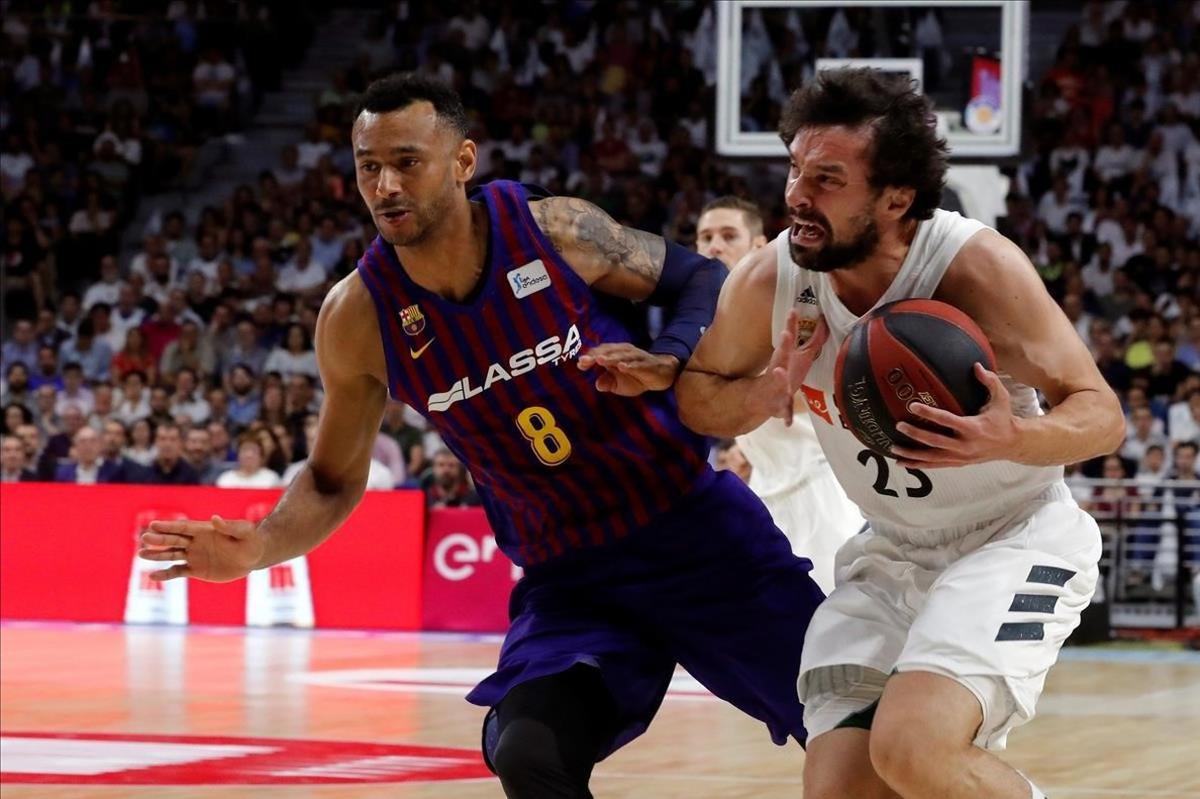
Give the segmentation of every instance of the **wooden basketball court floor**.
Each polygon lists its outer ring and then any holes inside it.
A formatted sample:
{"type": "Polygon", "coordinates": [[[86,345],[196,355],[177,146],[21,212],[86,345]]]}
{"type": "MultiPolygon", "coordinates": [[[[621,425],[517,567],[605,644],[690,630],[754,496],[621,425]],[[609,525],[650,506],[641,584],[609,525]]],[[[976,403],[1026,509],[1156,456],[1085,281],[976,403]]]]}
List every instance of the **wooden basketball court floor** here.
{"type": "MultiPolygon", "coordinates": [[[[5,747],[0,756],[3,799],[205,798],[341,799],[502,796],[497,783],[478,774],[481,711],[462,700],[467,688],[494,664],[499,638],[443,635],[41,624],[9,622],[0,629],[0,723],[5,747]],[[209,775],[171,762],[174,736],[206,736],[200,742],[246,744],[253,750],[258,739],[417,745],[443,748],[391,759],[345,756],[355,763],[402,763],[423,768],[458,763],[437,781],[353,783],[354,766],[335,765],[333,784],[280,784],[280,780],[238,777],[237,758],[215,761],[209,775]],[[112,766],[113,746],[133,747],[159,764],[151,784],[138,784],[139,761],[125,749],[112,766]],[[27,771],[94,775],[68,784],[54,776],[29,785],[27,771]],[[137,739],[144,743],[114,744],[108,738],[137,739]],[[73,742],[38,735],[47,733],[73,736],[73,742]],[[466,769],[468,779],[454,778],[454,768],[466,769]]],[[[1006,759],[1032,776],[1055,799],[1200,799],[1200,654],[1069,649],[1049,678],[1037,720],[1013,733],[1006,759]]],[[[762,726],[712,698],[681,673],[649,732],[598,766],[592,788],[597,797],[680,798],[800,797],[803,753],[799,746],[774,747],[762,726]]],[[[302,761],[278,773],[313,774],[325,767],[305,769],[302,761]]]]}

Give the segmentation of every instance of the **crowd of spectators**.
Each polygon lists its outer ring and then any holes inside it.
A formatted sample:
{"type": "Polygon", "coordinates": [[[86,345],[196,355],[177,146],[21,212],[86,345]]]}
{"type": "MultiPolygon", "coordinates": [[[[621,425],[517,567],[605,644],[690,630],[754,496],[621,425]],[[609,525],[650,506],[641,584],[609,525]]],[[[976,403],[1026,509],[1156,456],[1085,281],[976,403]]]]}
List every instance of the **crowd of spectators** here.
{"type": "MultiPolygon", "coordinates": [[[[630,2],[548,4],[403,2],[367,16],[354,62],[336,71],[315,99],[312,121],[253,184],[238,186],[222,205],[164,214],[132,254],[115,244],[137,200],[187,170],[188,153],[202,138],[238,127],[258,93],[278,79],[279,62],[254,47],[282,18],[272,3],[206,3],[203,22],[194,3],[175,0],[165,16],[119,15],[113,3],[94,2],[77,18],[66,4],[37,4],[38,12],[4,16],[3,182],[7,241],[5,264],[1,479],[279,485],[294,477],[310,448],[322,393],[311,343],[320,302],[329,286],[352,269],[375,232],[356,192],[347,134],[357,96],[375,75],[414,68],[449,80],[463,95],[479,150],[478,180],[512,178],[596,202],[622,222],[690,245],[699,209],[711,197],[732,193],[763,204],[769,231],[783,225],[781,165],[721,159],[712,152],[716,35],[714,6],[703,2],[644,6],[630,2]]],[[[1130,435],[1115,461],[1126,476],[1196,478],[1193,453],[1200,430],[1200,245],[1200,63],[1197,58],[1197,3],[1090,2],[1064,41],[1052,70],[1031,82],[1026,154],[1010,172],[1012,189],[997,227],[1024,248],[1129,410],[1130,435]]],[[[477,503],[468,474],[413,409],[391,402],[376,442],[370,486],[423,486],[434,505],[477,503]]],[[[854,54],[856,16],[830,12],[827,35],[809,29],[814,55],[854,54]]],[[[1082,474],[1109,473],[1098,463],[1077,467],[1082,474]]]]}

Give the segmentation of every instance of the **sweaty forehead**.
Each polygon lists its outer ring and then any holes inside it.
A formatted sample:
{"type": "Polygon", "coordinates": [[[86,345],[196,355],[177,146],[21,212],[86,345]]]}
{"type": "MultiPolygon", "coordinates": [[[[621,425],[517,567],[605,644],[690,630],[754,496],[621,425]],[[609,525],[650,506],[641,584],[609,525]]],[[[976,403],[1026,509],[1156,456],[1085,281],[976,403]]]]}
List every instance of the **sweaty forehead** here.
{"type": "Polygon", "coordinates": [[[866,125],[852,128],[840,125],[802,128],[798,130],[789,147],[789,152],[793,160],[800,164],[815,166],[823,164],[840,164],[848,169],[858,165],[864,168],[872,133],[866,125]]]}
{"type": "Polygon", "coordinates": [[[447,134],[435,109],[429,101],[417,101],[401,109],[383,112],[362,111],[356,120],[352,129],[352,141],[356,154],[367,151],[377,154],[383,154],[395,148],[412,148],[433,146],[447,134]]]}

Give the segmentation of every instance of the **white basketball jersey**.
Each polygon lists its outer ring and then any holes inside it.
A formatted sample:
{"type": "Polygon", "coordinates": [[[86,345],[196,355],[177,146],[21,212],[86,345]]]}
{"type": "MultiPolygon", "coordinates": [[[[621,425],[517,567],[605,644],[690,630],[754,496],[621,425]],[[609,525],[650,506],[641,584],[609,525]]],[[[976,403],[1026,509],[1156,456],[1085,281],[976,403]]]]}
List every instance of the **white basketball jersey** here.
{"type": "MultiPolygon", "coordinates": [[[[809,415],[826,458],[844,489],[878,533],[892,532],[907,539],[944,540],[944,536],[923,534],[978,527],[1016,511],[1063,478],[1063,467],[1032,467],[1003,460],[961,467],[924,470],[900,468],[895,460],[872,453],[861,444],[840,418],[833,399],[836,353],[858,318],[839,301],[828,274],[800,268],[790,259],[787,228],[773,242],[777,252],[779,275],[771,330],[783,330],[788,311],[795,306],[810,331],[819,316],[824,315],[831,334],[801,388],[811,410],[809,415]]],[[[906,298],[931,298],[954,257],[969,238],[984,227],[982,223],[939,209],[930,220],[921,221],[900,271],[875,306],[906,298]]],[[[1035,391],[1002,373],[1001,378],[1012,396],[1013,413],[1020,417],[1041,415],[1035,391]]]]}
{"type": "MultiPolygon", "coordinates": [[[[770,418],[756,429],[737,437],[738,445],[753,468],[748,486],[762,499],[772,499],[799,488],[814,476],[828,473],[828,465],[816,433],[809,413],[801,412],[796,414],[790,427],[780,418],[770,418]]],[[[777,274],[772,332],[774,336],[783,327],[779,317],[781,307],[784,320],[793,296],[794,276],[789,273],[795,268],[793,264],[788,270],[779,270],[777,274]]]]}
{"type": "Polygon", "coordinates": [[[761,498],[770,499],[787,493],[803,485],[814,475],[828,471],[826,460],[808,413],[797,413],[790,428],[781,419],[771,418],[753,431],[737,437],[738,445],[752,467],[749,486],[761,498]]]}

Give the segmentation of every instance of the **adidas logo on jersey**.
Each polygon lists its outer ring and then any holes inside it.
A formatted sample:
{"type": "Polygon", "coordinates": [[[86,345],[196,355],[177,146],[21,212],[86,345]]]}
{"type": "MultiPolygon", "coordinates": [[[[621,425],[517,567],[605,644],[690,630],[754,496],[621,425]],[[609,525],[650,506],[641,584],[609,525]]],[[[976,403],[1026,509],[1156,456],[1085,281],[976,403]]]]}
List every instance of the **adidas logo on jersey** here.
{"type": "Polygon", "coordinates": [[[428,412],[444,412],[456,403],[479,395],[498,382],[505,382],[531,371],[537,367],[547,364],[558,366],[577,356],[581,348],[581,336],[576,326],[572,324],[565,337],[553,336],[541,341],[534,347],[522,350],[512,355],[506,364],[493,363],[488,368],[485,376],[472,385],[472,377],[466,376],[456,381],[449,390],[429,395],[428,412]]]}
{"type": "Polygon", "coordinates": [[[798,302],[805,304],[810,304],[814,305],[819,304],[811,285],[803,290],[797,299],[798,302]]]}

